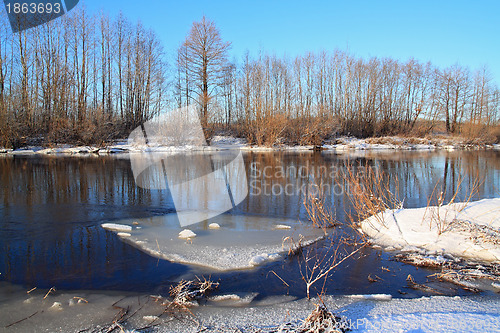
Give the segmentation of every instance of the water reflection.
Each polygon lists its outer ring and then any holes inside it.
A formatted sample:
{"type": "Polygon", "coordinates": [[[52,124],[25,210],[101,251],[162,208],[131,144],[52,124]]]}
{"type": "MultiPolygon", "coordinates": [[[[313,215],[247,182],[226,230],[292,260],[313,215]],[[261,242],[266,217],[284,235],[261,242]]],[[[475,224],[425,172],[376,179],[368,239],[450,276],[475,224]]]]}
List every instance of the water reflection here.
{"type": "MultiPolygon", "coordinates": [[[[250,196],[239,208],[249,213],[258,212],[280,216],[307,218],[302,203],[303,198],[311,189],[311,184],[320,184],[332,206],[337,208],[338,217],[342,218],[344,211],[350,209],[345,190],[349,188],[342,174],[349,167],[355,171],[367,165],[385,173],[387,179],[398,179],[399,198],[404,199],[404,207],[409,208],[425,206],[435,186],[446,193],[448,201],[456,189],[458,180],[462,179],[458,197],[465,198],[467,191],[472,188],[476,178],[483,180],[474,199],[495,197],[500,195],[500,153],[496,152],[411,152],[369,153],[350,155],[339,155],[332,153],[296,153],[248,154],[247,161],[250,196]]],[[[395,183],[390,187],[396,189],[395,183]]]]}
{"type": "MultiPolygon", "coordinates": [[[[164,261],[158,261],[120,241],[112,234],[100,229],[100,223],[121,219],[164,215],[175,211],[168,190],[146,190],[136,186],[128,160],[113,157],[85,158],[55,157],[24,158],[0,158],[0,279],[37,287],[79,288],[153,289],[164,282],[178,277],[192,269],[164,261]]],[[[251,214],[307,220],[307,216],[302,204],[303,197],[312,182],[330,185],[327,198],[336,209],[338,219],[344,219],[344,212],[350,209],[346,195],[338,190],[346,186],[339,172],[348,166],[367,165],[375,166],[389,175],[398,176],[400,197],[404,199],[405,207],[424,206],[436,183],[450,194],[454,191],[458,178],[463,177],[462,197],[478,175],[485,180],[480,186],[475,199],[499,196],[500,176],[500,156],[498,152],[472,151],[468,152],[409,152],[378,154],[369,152],[355,155],[339,155],[327,152],[319,153],[248,153],[244,155],[248,183],[249,195],[234,211],[238,214],[251,214]]],[[[255,272],[240,272],[225,276],[228,281],[227,288],[239,290],[282,291],[282,283],[268,283],[263,268],[255,272]]],[[[377,257],[372,250],[364,260],[355,262],[336,274],[336,278],[350,285],[350,291],[366,291],[364,276],[377,257]]],[[[291,262],[280,267],[280,272],[294,276],[298,271],[295,263],[291,262]]],[[[329,290],[339,289],[333,281],[329,290]]]]}

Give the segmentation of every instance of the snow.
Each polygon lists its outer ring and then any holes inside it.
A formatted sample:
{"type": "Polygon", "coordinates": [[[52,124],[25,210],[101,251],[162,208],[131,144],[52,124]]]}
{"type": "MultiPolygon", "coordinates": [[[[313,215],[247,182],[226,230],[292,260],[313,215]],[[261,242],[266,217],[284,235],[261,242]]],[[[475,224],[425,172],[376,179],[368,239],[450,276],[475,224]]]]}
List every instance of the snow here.
{"type": "Polygon", "coordinates": [[[275,225],[274,228],[277,229],[288,229],[292,228],[288,225],[278,224],[279,225],[275,225]]]}
{"type": "Polygon", "coordinates": [[[488,262],[500,262],[500,198],[496,198],[467,203],[456,203],[439,207],[435,207],[408,209],[386,210],[361,222],[361,228],[364,233],[371,237],[373,243],[386,247],[391,247],[404,251],[427,253],[436,255],[445,254],[466,259],[488,262]]]}
{"type": "Polygon", "coordinates": [[[253,266],[257,266],[267,261],[272,261],[276,260],[280,258],[280,255],[277,253],[270,254],[264,253],[255,256],[250,259],[249,264],[253,266]]]}
{"type": "MultiPolygon", "coordinates": [[[[291,151],[309,151],[313,149],[313,145],[293,146],[281,144],[270,147],[257,146],[248,144],[246,140],[229,135],[218,135],[211,138],[211,146],[190,144],[178,145],[161,144],[161,139],[149,144],[139,143],[130,143],[126,140],[119,140],[104,147],[59,145],[51,148],[46,148],[39,146],[31,146],[20,149],[0,149],[0,154],[11,155],[33,155],[38,154],[42,155],[59,154],[101,155],[148,152],[161,153],[174,153],[192,151],[211,152],[226,149],[239,149],[245,151],[261,152],[282,150],[291,151]]],[[[449,151],[463,149],[485,149],[500,150],[500,144],[482,145],[470,145],[466,139],[455,137],[447,137],[427,139],[423,138],[388,137],[360,139],[353,137],[338,137],[320,146],[324,150],[340,153],[344,153],[348,151],[379,151],[383,152],[397,150],[433,151],[439,149],[449,151]]]]}
{"type": "Polygon", "coordinates": [[[56,310],[58,311],[63,310],[63,306],[62,306],[61,302],[54,302],[52,306],[49,308],[52,310],[56,310]]]}
{"type": "Polygon", "coordinates": [[[224,147],[230,146],[233,147],[242,147],[247,145],[247,141],[246,140],[241,138],[237,138],[233,136],[228,136],[216,135],[218,136],[213,136],[211,140],[210,141],[211,146],[224,147]]]}
{"type": "Polygon", "coordinates": [[[132,227],[128,225],[119,224],[113,223],[103,223],[105,224],[101,224],[101,227],[107,230],[113,231],[124,232],[128,232],[132,231],[132,227]]]}
{"type": "Polygon", "coordinates": [[[208,225],[209,229],[220,229],[220,225],[217,223],[211,223],[208,225]]]}
{"type": "Polygon", "coordinates": [[[425,297],[407,300],[400,299],[374,304],[370,302],[362,302],[348,307],[344,313],[351,321],[355,332],[498,332],[500,326],[499,299],[492,299],[449,297],[438,296],[434,297],[425,297]]]}
{"type": "Polygon", "coordinates": [[[369,294],[367,295],[349,295],[348,297],[353,299],[360,300],[369,300],[386,301],[390,301],[392,300],[392,296],[388,294],[369,294]]]}
{"type": "MultiPolygon", "coordinates": [[[[496,297],[447,297],[441,296],[412,299],[396,299],[381,301],[377,299],[358,299],[350,296],[344,297],[323,296],[322,300],[330,311],[346,318],[348,327],[354,332],[486,332],[499,332],[500,322],[500,300],[496,297]]],[[[318,303],[318,299],[307,300],[301,299],[292,301],[284,299],[279,302],[270,302],[266,299],[252,302],[251,307],[198,307],[194,312],[200,323],[210,331],[225,332],[264,332],[277,331],[278,326],[288,323],[300,322],[306,318],[318,303]]],[[[197,328],[195,324],[173,323],[161,328],[160,332],[191,332],[197,328]]]]}
{"type": "Polygon", "coordinates": [[[228,294],[224,295],[218,295],[210,297],[210,300],[214,301],[218,301],[235,300],[241,300],[241,297],[235,294],[228,294]]]}
{"type": "Polygon", "coordinates": [[[180,232],[179,233],[178,237],[182,239],[185,239],[192,238],[196,237],[196,233],[188,229],[185,229],[180,232]]]}
{"type": "Polygon", "coordinates": [[[258,293],[253,292],[251,293],[226,294],[209,296],[208,299],[209,304],[215,306],[232,306],[230,307],[239,306],[248,306],[254,299],[258,294],[258,293]]]}

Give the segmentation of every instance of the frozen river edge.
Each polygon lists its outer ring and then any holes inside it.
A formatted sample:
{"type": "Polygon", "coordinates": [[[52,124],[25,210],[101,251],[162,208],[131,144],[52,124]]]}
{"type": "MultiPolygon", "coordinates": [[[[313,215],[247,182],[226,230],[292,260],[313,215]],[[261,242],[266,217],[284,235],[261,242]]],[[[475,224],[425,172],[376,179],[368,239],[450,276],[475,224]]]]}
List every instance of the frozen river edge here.
{"type": "MultiPolygon", "coordinates": [[[[311,312],[319,300],[295,299],[287,296],[273,297],[255,301],[250,298],[239,298],[234,295],[218,295],[210,299],[210,306],[199,306],[190,309],[191,314],[177,315],[176,319],[168,315],[161,315],[165,308],[148,295],[86,292],[82,291],[54,292],[44,298],[46,290],[37,290],[29,294],[20,287],[2,284],[0,290],[1,299],[0,306],[0,327],[7,332],[20,332],[33,331],[62,332],[97,331],[111,324],[119,310],[128,308],[130,316],[127,321],[120,324],[124,332],[135,332],[134,329],[146,326],[155,320],[158,325],[147,332],[236,332],[271,332],[290,324],[299,325],[311,312]]],[[[322,299],[329,310],[345,319],[345,323],[354,332],[497,332],[500,325],[500,299],[496,297],[479,296],[455,297],[436,296],[411,299],[393,299],[388,295],[352,295],[350,296],[324,296],[322,299]]]]}

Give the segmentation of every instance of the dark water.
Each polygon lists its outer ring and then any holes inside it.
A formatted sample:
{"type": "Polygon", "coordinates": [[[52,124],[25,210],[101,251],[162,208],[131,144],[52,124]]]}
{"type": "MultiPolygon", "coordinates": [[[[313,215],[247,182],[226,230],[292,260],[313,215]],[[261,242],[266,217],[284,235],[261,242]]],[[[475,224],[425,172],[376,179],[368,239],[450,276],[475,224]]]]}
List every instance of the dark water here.
{"type": "MultiPolygon", "coordinates": [[[[172,281],[196,275],[210,275],[215,279],[221,279],[221,292],[259,292],[261,296],[289,294],[304,296],[305,290],[296,258],[265,265],[254,270],[225,273],[212,272],[152,258],[120,240],[113,234],[102,229],[99,224],[105,222],[167,214],[176,211],[167,190],[145,190],[136,186],[126,155],[119,157],[0,157],[0,279],[29,287],[68,289],[121,290],[147,292],[161,292],[166,290],[172,281]],[[275,273],[284,279],[290,286],[285,286],[275,273]]],[[[326,199],[335,209],[338,220],[343,221],[350,208],[339,172],[348,166],[371,165],[399,179],[398,190],[406,208],[425,206],[436,184],[450,195],[462,178],[461,194],[463,197],[475,178],[483,179],[475,199],[500,196],[500,153],[484,151],[432,152],[368,153],[359,156],[328,153],[293,153],[281,152],[244,154],[250,194],[233,213],[293,218],[308,221],[303,205],[303,189],[312,182],[321,183],[327,193],[326,199]]],[[[399,291],[408,292],[410,296],[419,294],[406,288],[406,275],[411,274],[417,281],[424,282],[433,271],[416,268],[393,261],[390,254],[368,248],[363,251],[361,257],[347,261],[328,280],[324,287],[332,294],[373,293],[389,293],[399,297],[399,291]],[[383,282],[368,283],[368,274],[380,276],[383,282]],[[384,271],[382,267],[390,268],[390,272],[384,271]]]]}

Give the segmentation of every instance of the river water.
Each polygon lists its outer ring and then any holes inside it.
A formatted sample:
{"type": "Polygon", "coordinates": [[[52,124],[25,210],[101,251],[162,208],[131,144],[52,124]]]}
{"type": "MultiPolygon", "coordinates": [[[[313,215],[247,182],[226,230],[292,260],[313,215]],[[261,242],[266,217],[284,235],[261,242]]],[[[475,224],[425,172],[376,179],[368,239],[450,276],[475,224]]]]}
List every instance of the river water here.
{"type": "MultiPolygon", "coordinates": [[[[148,190],[136,186],[127,153],[111,156],[46,156],[0,157],[0,280],[30,288],[49,288],[54,286],[59,290],[116,290],[149,293],[166,293],[170,285],[182,278],[211,275],[212,279],[220,279],[222,292],[259,293],[259,297],[288,294],[302,297],[306,294],[298,262],[293,258],[271,262],[250,270],[224,272],[157,259],[120,240],[115,234],[99,227],[103,223],[162,216],[176,212],[169,190],[148,190]]],[[[406,208],[426,206],[428,198],[436,185],[450,195],[461,181],[459,196],[464,196],[476,177],[483,180],[474,199],[498,197],[500,193],[500,153],[492,151],[384,152],[363,152],[340,154],[325,152],[244,152],[249,194],[230,214],[299,220],[307,223],[308,217],[303,205],[304,189],[313,182],[324,186],[326,200],[340,222],[346,222],[346,213],[351,209],[341,174],[347,168],[369,165],[399,179],[398,192],[406,208]]],[[[420,269],[394,261],[391,254],[367,247],[357,257],[347,261],[334,272],[324,286],[329,294],[349,294],[388,293],[398,297],[418,296],[422,293],[407,289],[406,277],[411,274],[415,280],[425,282],[432,270],[420,269]],[[381,277],[382,282],[370,283],[367,278],[369,274],[381,277]]],[[[450,294],[460,294],[465,292],[442,283],[441,288],[448,288],[450,294]]],[[[328,244],[328,239],[317,246],[328,244]]]]}

